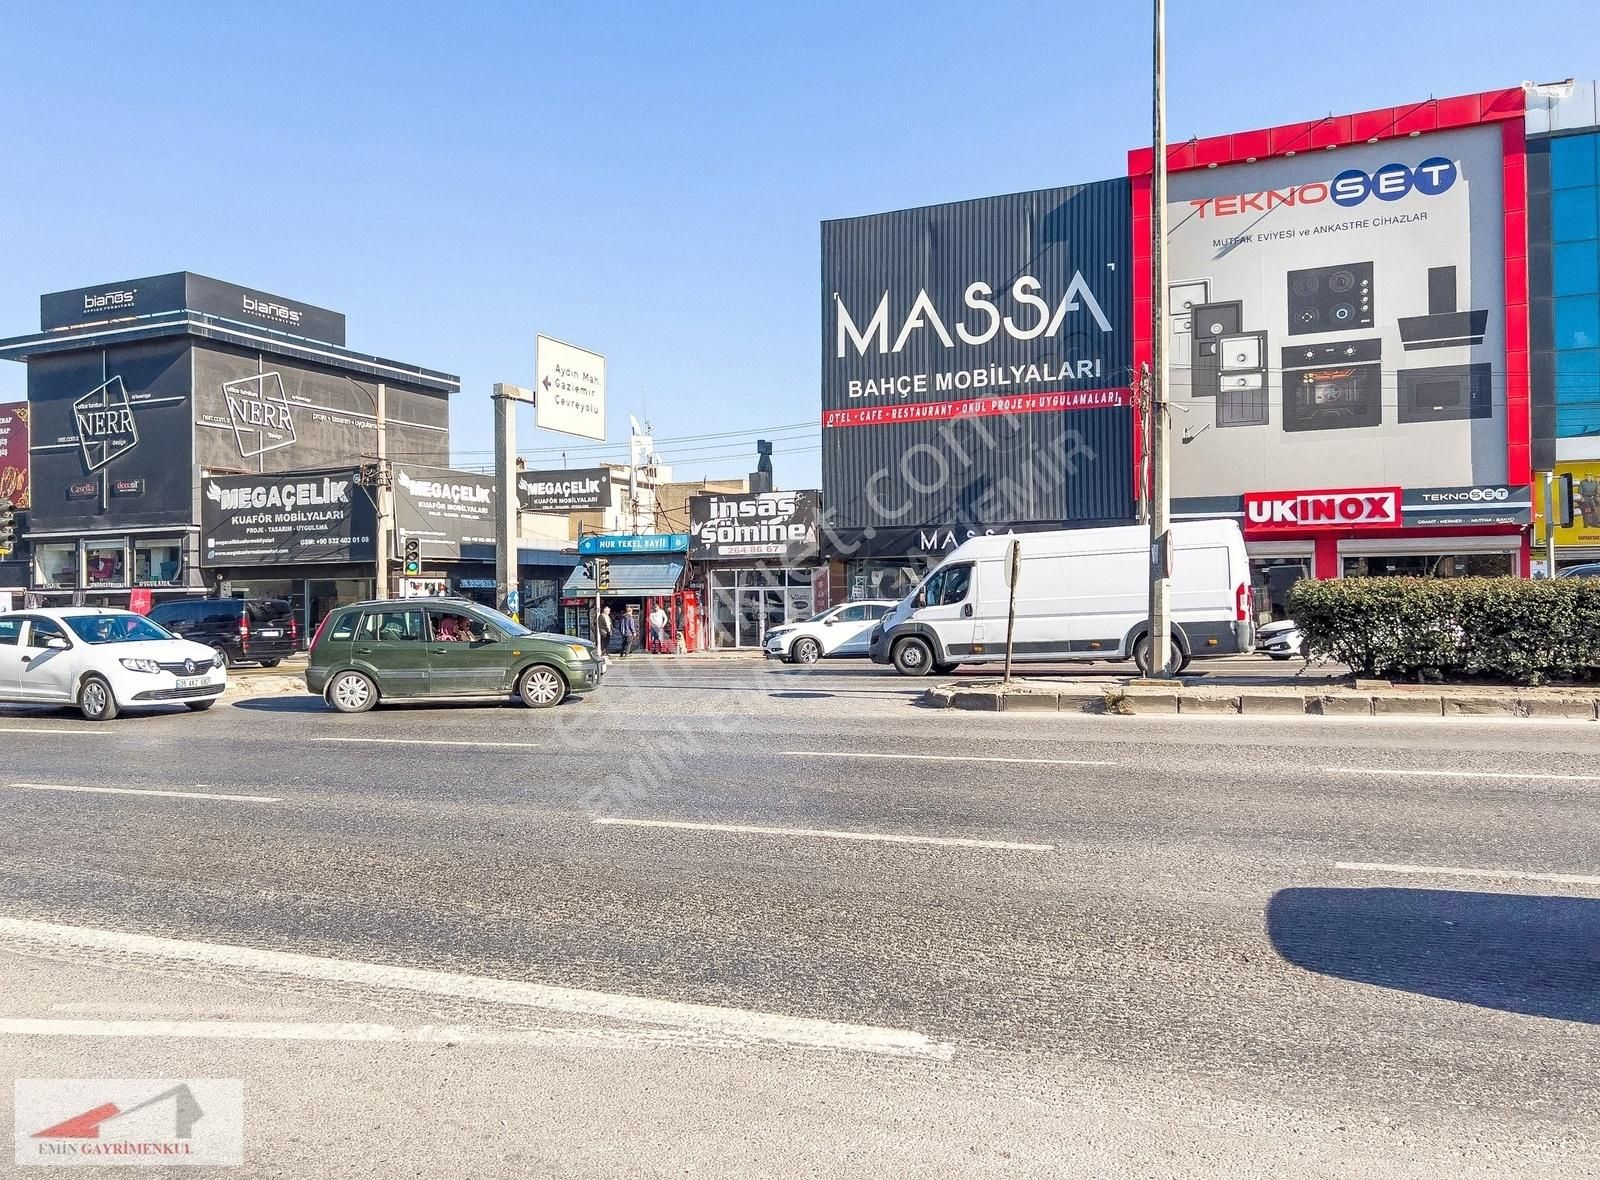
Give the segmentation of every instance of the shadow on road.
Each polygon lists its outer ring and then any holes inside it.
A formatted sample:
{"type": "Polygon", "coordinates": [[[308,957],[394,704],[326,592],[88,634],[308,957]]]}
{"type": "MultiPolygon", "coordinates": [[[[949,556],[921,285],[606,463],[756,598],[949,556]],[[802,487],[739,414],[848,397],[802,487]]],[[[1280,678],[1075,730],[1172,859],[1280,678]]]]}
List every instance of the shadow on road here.
{"type": "Polygon", "coordinates": [[[1277,952],[1290,963],[1326,975],[1507,1012],[1600,1024],[1600,899],[1402,888],[1293,888],[1280,891],[1270,900],[1266,913],[1268,933],[1277,952]]]}

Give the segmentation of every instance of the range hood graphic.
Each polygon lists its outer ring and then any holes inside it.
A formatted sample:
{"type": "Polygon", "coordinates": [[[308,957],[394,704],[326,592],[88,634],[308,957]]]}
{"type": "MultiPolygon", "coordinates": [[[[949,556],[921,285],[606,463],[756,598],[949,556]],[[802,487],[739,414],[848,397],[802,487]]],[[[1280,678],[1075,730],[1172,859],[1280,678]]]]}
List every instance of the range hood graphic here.
{"type": "Polygon", "coordinates": [[[1398,318],[1398,325],[1404,350],[1414,350],[1481,344],[1487,329],[1488,309],[1457,311],[1457,275],[1455,266],[1431,267],[1428,272],[1429,315],[1398,318]]]}

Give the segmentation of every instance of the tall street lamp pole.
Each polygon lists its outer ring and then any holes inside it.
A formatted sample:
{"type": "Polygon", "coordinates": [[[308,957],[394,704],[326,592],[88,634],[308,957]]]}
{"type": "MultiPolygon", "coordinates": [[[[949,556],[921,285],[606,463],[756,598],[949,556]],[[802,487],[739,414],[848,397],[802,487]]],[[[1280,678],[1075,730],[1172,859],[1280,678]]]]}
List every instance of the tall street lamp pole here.
{"type": "Polygon", "coordinates": [[[1170,640],[1169,576],[1172,557],[1170,535],[1170,423],[1168,413],[1168,361],[1166,338],[1168,285],[1166,275],[1167,216],[1166,212],[1167,166],[1165,96],[1165,0],[1154,0],[1152,226],[1151,383],[1146,412],[1150,415],[1149,430],[1152,492],[1149,516],[1151,555],[1149,597],[1150,652],[1148,677],[1167,679],[1172,659],[1170,640]]]}

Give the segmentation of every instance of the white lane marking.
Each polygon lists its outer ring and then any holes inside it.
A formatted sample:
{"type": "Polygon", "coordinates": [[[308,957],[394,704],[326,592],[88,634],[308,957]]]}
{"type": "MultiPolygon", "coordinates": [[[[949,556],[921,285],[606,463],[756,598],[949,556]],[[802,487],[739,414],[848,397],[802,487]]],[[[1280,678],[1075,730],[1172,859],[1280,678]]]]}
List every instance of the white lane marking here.
{"type": "Polygon", "coordinates": [[[538,1009],[680,1030],[688,1039],[703,1042],[721,1039],[782,1043],[796,1046],[948,1060],[954,1049],[913,1031],[588,990],[425,969],[394,966],[227,945],[198,942],[0,917],[0,938],[49,949],[144,955],[164,960],[303,978],[338,984],[388,989],[538,1009]]]}
{"type": "Polygon", "coordinates": [[[314,736],[296,740],[326,743],[414,745],[484,748],[549,749],[549,743],[410,738],[366,737],[314,736]]]}
{"type": "Polygon", "coordinates": [[[789,828],[609,817],[596,817],[592,822],[597,825],[627,826],[712,832],[825,838],[862,841],[1006,850],[1051,852],[1055,850],[1053,845],[977,839],[799,828],[789,828]]]}
{"type": "Polygon", "coordinates": [[[206,792],[197,790],[155,789],[142,789],[84,785],[48,784],[13,782],[10,787],[23,790],[81,793],[101,793],[214,800],[269,803],[281,802],[282,798],[263,795],[250,795],[206,792]]]}
{"type": "Polygon", "coordinates": [[[1324,767],[1321,772],[1330,773],[1438,777],[1485,778],[1517,780],[1586,781],[1600,781],[1600,774],[1564,774],[1533,772],[1497,772],[1472,770],[1346,767],[1324,767]]]}
{"type": "Polygon", "coordinates": [[[1071,766],[1111,766],[1119,764],[1110,761],[994,756],[979,756],[856,752],[844,751],[781,751],[779,756],[830,758],[908,760],[996,763],[1008,763],[1071,766]]]}
{"type": "Polygon", "coordinates": [[[641,1045],[683,1043],[705,1046],[706,1038],[680,1030],[575,1026],[498,1029],[452,1025],[427,1025],[407,1027],[376,1023],[194,1020],[108,1020],[49,1018],[0,1018],[0,1036],[208,1039],[422,1043],[427,1044],[527,1045],[591,1043],[601,1041],[641,1045]]]}
{"type": "Polygon", "coordinates": [[[1363,862],[1336,862],[1335,867],[1343,870],[1366,871],[1402,874],[1435,875],[1491,879],[1539,881],[1566,884],[1600,886],[1600,876],[1552,873],[1539,873],[1514,870],[1363,862]]]}
{"type": "Polygon", "coordinates": [[[40,734],[71,735],[85,734],[98,735],[111,734],[118,731],[109,729],[24,727],[18,726],[0,726],[0,733],[17,733],[40,734]]]}

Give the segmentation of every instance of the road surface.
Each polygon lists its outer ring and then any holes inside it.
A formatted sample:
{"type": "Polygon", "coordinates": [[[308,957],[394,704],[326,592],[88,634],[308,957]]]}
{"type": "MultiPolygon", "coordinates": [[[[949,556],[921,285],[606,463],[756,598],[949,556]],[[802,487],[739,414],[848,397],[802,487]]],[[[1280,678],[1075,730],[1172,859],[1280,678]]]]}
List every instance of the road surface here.
{"type": "Polygon", "coordinates": [[[1600,1056],[1600,773],[1593,722],[980,715],[917,708],[920,685],[867,666],[637,660],[616,666],[601,692],[551,711],[476,706],[395,708],[347,718],[291,693],[92,725],[60,712],[0,709],[0,1053],[17,1078],[243,1078],[246,1174],[287,1176],[901,1175],[1592,1176],[1600,1132],[1594,1063],[1600,1056]]]}

